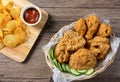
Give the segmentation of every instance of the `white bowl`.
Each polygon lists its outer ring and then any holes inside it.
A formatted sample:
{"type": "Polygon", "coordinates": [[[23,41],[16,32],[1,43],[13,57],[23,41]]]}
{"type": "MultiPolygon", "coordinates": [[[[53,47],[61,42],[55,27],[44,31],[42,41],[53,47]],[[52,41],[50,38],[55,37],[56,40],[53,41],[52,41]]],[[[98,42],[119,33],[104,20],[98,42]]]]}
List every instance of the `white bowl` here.
{"type": "Polygon", "coordinates": [[[30,6],[25,6],[21,11],[20,15],[21,19],[23,22],[24,23],[29,26],[34,26],[38,24],[41,20],[42,16],[40,8],[34,5],[28,5],[30,6]],[[33,8],[37,10],[39,14],[39,18],[38,18],[37,22],[33,23],[32,24],[25,21],[24,16],[24,12],[28,9],[30,8],[33,8]]]}

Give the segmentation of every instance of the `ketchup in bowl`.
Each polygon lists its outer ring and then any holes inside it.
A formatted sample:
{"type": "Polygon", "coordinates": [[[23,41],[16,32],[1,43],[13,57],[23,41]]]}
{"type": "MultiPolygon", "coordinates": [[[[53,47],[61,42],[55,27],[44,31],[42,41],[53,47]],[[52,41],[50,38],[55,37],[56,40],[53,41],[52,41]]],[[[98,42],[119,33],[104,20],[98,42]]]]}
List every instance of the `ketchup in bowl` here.
{"type": "Polygon", "coordinates": [[[39,24],[40,20],[41,22],[41,15],[42,17],[40,8],[34,5],[28,5],[30,6],[25,6],[21,11],[21,12],[20,16],[22,20],[25,24],[29,26],[33,26],[39,24]]]}
{"type": "Polygon", "coordinates": [[[28,8],[24,13],[24,18],[26,22],[32,24],[37,22],[39,18],[39,12],[34,8],[28,8]]]}

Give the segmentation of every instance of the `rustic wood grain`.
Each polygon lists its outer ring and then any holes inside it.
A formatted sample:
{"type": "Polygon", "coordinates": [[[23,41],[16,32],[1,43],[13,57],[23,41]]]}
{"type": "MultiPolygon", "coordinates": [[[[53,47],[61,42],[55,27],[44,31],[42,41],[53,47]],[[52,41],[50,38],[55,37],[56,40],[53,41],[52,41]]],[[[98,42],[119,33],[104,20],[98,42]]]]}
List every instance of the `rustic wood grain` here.
{"type": "MultiPolygon", "coordinates": [[[[94,12],[101,15],[105,17],[111,21],[111,25],[113,26],[113,30],[116,36],[120,38],[120,0],[28,0],[40,7],[46,10],[49,14],[49,18],[47,22],[47,23],[43,29],[43,30],[33,48],[27,59],[24,63],[18,63],[8,58],[1,54],[0,57],[0,81],[5,82],[53,82],[51,78],[52,74],[52,72],[45,62],[45,58],[41,48],[43,45],[47,44],[51,37],[61,28],[65,25],[70,24],[70,23],[75,21],[81,17],[82,17],[88,14],[88,13],[92,13],[94,12]]],[[[103,82],[101,81],[108,82],[120,82],[120,59],[120,47],[117,52],[114,63],[105,71],[94,78],[89,80],[81,81],[82,82],[103,82]]],[[[80,82],[78,81],[73,81],[76,82],[80,82]]]]}
{"type": "Polygon", "coordinates": [[[68,0],[70,1],[66,0],[46,0],[48,1],[44,0],[38,0],[40,1],[34,0],[35,1],[32,0],[28,0],[30,1],[37,5],[38,6],[46,8],[46,7],[50,8],[48,7],[52,8],[50,7],[55,8],[57,7],[58,9],[59,7],[62,8],[66,7],[75,8],[80,8],[78,7],[87,8],[108,8],[106,9],[111,8],[109,9],[114,8],[118,8],[119,10],[120,6],[120,0],[91,0],[93,1],[89,0],[68,0]]]}

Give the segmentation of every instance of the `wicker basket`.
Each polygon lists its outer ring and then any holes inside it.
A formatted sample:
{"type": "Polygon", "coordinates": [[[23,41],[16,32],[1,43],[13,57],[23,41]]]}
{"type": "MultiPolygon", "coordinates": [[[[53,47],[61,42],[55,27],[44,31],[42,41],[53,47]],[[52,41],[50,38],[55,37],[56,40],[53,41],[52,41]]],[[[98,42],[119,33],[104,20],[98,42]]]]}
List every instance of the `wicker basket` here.
{"type": "MultiPolygon", "coordinates": [[[[51,47],[54,48],[57,43],[62,36],[63,35],[59,35],[62,31],[62,34],[65,34],[63,33],[69,29],[73,29],[73,25],[74,27],[75,22],[74,22],[69,25],[67,25],[60,29],[51,39],[46,47],[43,48],[45,49],[43,49],[45,53],[45,58],[47,63],[52,70],[53,70],[55,66],[53,65],[50,59],[49,51],[51,47]],[[68,28],[69,27],[71,28],[68,28]]],[[[82,77],[78,79],[74,79],[77,80],[82,80],[89,79],[94,77],[98,74],[106,70],[106,69],[114,60],[115,55],[116,54],[112,53],[112,48],[109,53],[110,54],[106,56],[109,56],[105,58],[106,59],[101,62],[103,63],[98,63],[98,64],[95,69],[95,72],[93,74],[83,77],[82,77]]],[[[115,34],[112,35],[110,40],[113,40],[115,36],[113,35],[115,34]]],[[[112,44],[111,45],[112,47],[112,44]]]]}

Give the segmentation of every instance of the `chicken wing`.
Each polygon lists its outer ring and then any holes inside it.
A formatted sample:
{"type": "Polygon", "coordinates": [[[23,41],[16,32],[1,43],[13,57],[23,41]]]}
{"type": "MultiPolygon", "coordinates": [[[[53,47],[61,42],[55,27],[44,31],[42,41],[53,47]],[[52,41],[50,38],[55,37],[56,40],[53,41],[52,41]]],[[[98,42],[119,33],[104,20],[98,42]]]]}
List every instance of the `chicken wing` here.
{"type": "Polygon", "coordinates": [[[86,19],[86,23],[88,28],[87,32],[85,36],[86,39],[92,39],[94,34],[95,34],[98,29],[99,23],[99,18],[95,15],[90,15],[92,16],[88,16],[86,19]]]}
{"type": "Polygon", "coordinates": [[[79,33],[80,35],[84,36],[86,32],[87,28],[85,22],[85,20],[81,18],[82,19],[79,19],[76,23],[74,27],[75,31],[79,33]]]}

